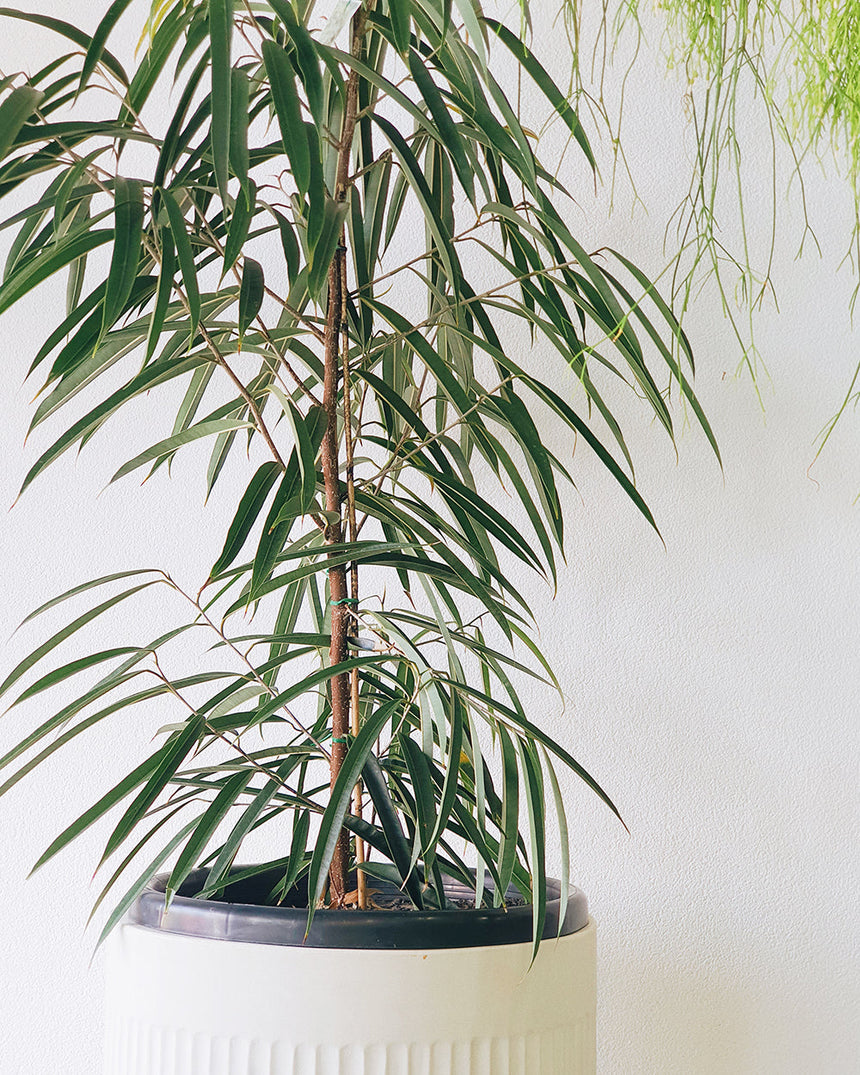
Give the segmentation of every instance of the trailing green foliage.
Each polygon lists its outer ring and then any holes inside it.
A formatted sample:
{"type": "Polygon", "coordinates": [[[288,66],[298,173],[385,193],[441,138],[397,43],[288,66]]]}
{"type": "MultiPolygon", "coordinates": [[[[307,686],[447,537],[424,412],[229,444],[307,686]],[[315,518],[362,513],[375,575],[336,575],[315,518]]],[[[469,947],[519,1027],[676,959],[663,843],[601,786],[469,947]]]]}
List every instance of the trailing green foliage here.
{"type": "Polygon", "coordinates": [[[212,446],[205,482],[211,491],[230,456],[256,451],[215,565],[203,565],[200,595],[185,594],[166,574],[147,572],[123,588],[127,572],[75,587],[36,613],[99,596],[18,665],[1,686],[15,704],[90,672],[86,687],[0,760],[8,788],[69,740],[129,707],[155,698],[176,703],[151,755],[62,831],[37,863],[44,863],[90,826],[114,813],[101,864],[115,858],[100,904],[134,862],[147,867],[118,901],[109,929],[157,867],[170,864],[169,897],[198,866],[209,870],[203,893],[221,893],[246,835],[291,813],[292,836],[272,851],[284,874],[274,902],[305,874],[314,911],[346,833],[368,876],[395,876],[416,905],[444,907],[443,873],[472,880],[478,902],[501,905],[511,883],[533,902],[536,940],[545,919],[547,831],[557,815],[564,848],[569,838],[555,765],[570,770],[616,810],[600,784],[526,712],[519,693],[524,677],[559,686],[533,639],[534,611],[511,582],[517,563],[555,582],[566,534],[566,486],[573,481],[573,451],[557,452],[558,435],[589,450],[650,527],[656,525],[636,486],[618,408],[620,390],[634,395],[662,433],[672,439],[671,386],[717,449],[692,387],[692,352],[672,312],[643,272],[623,255],[589,253],[569,228],[569,197],[505,93],[515,64],[568,129],[589,167],[595,157],[573,107],[516,31],[484,17],[474,0],[364,0],[348,31],[329,43],[310,5],[157,0],[137,69],[128,76],[106,47],[126,5],[117,0],[91,38],[62,23],[27,15],[79,45],[53,72],[7,82],[1,104],[0,195],[25,187],[29,206],[2,223],[16,230],[0,291],[2,311],[62,268],[75,278],[75,300],[57,318],[33,363],[46,389],[33,422],[55,427],[23,487],[69,448],[84,445],[144,392],[164,400],[164,419],[153,444],[119,465],[113,480],[167,464],[192,443],[212,446]],[[60,646],[102,614],[153,585],[178,595],[189,615],[154,641],[117,646],[41,668],[60,646]],[[211,666],[187,676],[169,673],[173,641],[189,632],[211,640],[211,666]],[[98,86],[117,98],[102,120],[77,118],[75,106],[98,86]],[[148,114],[147,103],[161,83],[173,84],[172,114],[148,114]],[[94,280],[86,256],[101,244],[111,249],[107,280],[94,280]],[[86,389],[86,409],[63,423],[70,399],[86,389]],[[361,815],[353,793],[360,781],[370,799],[361,815]],[[334,730],[347,705],[351,730],[334,730]]]}
{"type": "MultiPolygon", "coordinates": [[[[811,247],[819,252],[815,215],[808,210],[805,182],[823,171],[841,175],[854,198],[853,217],[846,213],[844,262],[849,263],[856,281],[849,308],[852,317],[860,289],[860,4],[854,0],[657,0],[648,6],[636,0],[603,4],[598,12],[580,0],[562,0],[574,56],[571,99],[611,134],[616,166],[626,171],[635,191],[637,176],[626,167],[624,123],[627,77],[651,51],[642,47],[646,40],[662,48],[668,67],[678,76],[677,99],[687,122],[690,147],[688,176],[681,176],[680,200],[666,223],[668,293],[678,317],[683,320],[703,286],[714,290],[737,343],[739,369],[746,369],[756,386],[768,363],[757,346],[757,313],[778,298],[777,245],[786,233],[784,209],[791,202],[802,225],[795,231],[798,256],[811,247]]],[[[838,420],[858,402],[859,364],[833,417],[820,434],[817,451],[821,452],[838,420]]]]}

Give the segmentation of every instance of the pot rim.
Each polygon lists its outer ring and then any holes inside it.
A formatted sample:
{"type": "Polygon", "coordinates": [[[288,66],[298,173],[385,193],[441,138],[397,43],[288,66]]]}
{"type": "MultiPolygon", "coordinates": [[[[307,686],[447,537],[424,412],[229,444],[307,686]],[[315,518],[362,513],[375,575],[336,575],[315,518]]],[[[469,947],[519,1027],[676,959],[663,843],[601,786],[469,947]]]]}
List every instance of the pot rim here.
{"type": "MultiPolygon", "coordinates": [[[[166,874],[156,875],[133,905],[126,918],[128,923],[164,932],[202,938],[294,947],[406,950],[483,947],[533,942],[532,904],[499,908],[427,910],[402,909],[346,910],[321,909],[316,911],[307,937],[307,908],[259,905],[254,903],[196,899],[191,893],[202,886],[207,870],[194,871],[165,908],[166,874]]],[[[588,923],[588,904],[582,890],[572,887],[563,908],[560,882],[547,879],[548,898],[542,940],[575,933],[588,923]]],[[[446,879],[445,890],[449,899],[465,899],[474,891],[455,879],[446,879]]],[[[398,894],[397,886],[373,879],[369,882],[377,892],[398,894]]],[[[280,876],[276,868],[269,874],[258,874],[261,884],[280,876]]],[[[506,892],[509,899],[520,895],[513,886],[506,892]]],[[[487,889],[492,893],[492,880],[487,878],[487,889]]]]}

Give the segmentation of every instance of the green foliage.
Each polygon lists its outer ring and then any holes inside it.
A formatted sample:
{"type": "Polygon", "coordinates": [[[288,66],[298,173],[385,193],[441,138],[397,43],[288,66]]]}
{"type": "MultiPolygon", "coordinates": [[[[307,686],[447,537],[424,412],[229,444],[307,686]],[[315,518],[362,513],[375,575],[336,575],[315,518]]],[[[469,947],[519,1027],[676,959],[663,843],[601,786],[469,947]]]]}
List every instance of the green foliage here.
{"type": "Polygon", "coordinates": [[[691,384],[692,352],[674,316],[645,274],[623,255],[588,253],[567,225],[569,198],[505,93],[515,64],[566,126],[588,165],[595,159],[573,106],[515,31],[483,17],[472,0],[379,0],[358,9],[345,50],[322,39],[310,5],[165,0],[154,4],[138,66],[129,77],[106,47],[125,5],[117,0],[91,39],[64,24],[42,23],[81,46],[51,71],[5,83],[0,195],[25,186],[28,207],[2,222],[16,231],[0,292],[0,310],[9,307],[58,270],[69,269],[77,293],[33,361],[46,389],[33,426],[49,419],[56,428],[23,487],[73,445],[81,447],[144,392],[164,401],[164,421],[153,444],[118,467],[113,479],[168,463],[192,442],[212,445],[205,483],[212,489],[229,457],[256,447],[269,458],[251,463],[223,547],[198,596],[185,593],[165,574],[153,573],[114,594],[125,573],[75,587],[49,607],[109,591],[8,673],[2,691],[20,690],[13,704],[97,670],[100,675],[0,760],[7,789],[79,733],[153,697],[176,703],[152,754],[57,837],[37,865],[118,809],[101,864],[118,857],[99,904],[139,858],[149,865],[118,901],[109,929],[155,869],[172,861],[169,894],[198,866],[209,870],[204,892],[219,893],[248,833],[288,813],[293,834],[273,855],[284,871],[274,901],[305,873],[314,899],[320,898],[344,828],[364,844],[369,876],[396,876],[416,905],[444,906],[443,873],[474,879],[477,901],[500,904],[510,882],[533,901],[536,939],[545,918],[547,829],[557,814],[565,849],[569,832],[552,758],[616,808],[599,783],[525,712],[518,686],[527,677],[558,685],[532,637],[534,612],[510,580],[518,563],[554,582],[565,539],[565,486],[573,481],[572,452],[555,453],[556,433],[590,450],[649,525],[655,520],[637,491],[618,408],[624,390],[673,438],[672,385],[717,450],[691,384]],[[98,616],[152,585],[179,596],[189,616],[157,638],[69,659],[21,690],[21,681],[98,616]],[[212,642],[211,665],[190,675],[169,674],[172,642],[190,633],[212,642]],[[77,118],[76,105],[96,88],[113,90],[116,108],[103,120],[77,118]],[[86,256],[101,244],[111,251],[107,282],[94,280],[86,256]],[[149,114],[148,103],[162,83],[173,86],[171,114],[149,114]],[[346,686],[354,692],[351,732],[334,732],[346,686]],[[504,341],[518,330],[535,352],[519,362],[504,341]],[[69,401],[86,388],[84,416],[63,420],[69,401]],[[372,803],[361,816],[352,794],[361,780],[372,803]]]}
{"type": "MultiPolygon", "coordinates": [[[[605,4],[597,15],[579,0],[564,0],[563,6],[574,52],[573,100],[590,111],[611,134],[617,165],[626,170],[624,123],[627,75],[638,63],[644,38],[662,46],[668,66],[684,78],[680,87],[690,138],[689,177],[681,200],[665,225],[671,302],[681,321],[703,287],[714,288],[738,344],[738,369],[746,368],[755,384],[765,367],[756,342],[756,314],[778,295],[774,271],[777,240],[783,228],[782,208],[790,199],[804,222],[797,232],[798,254],[817,245],[814,221],[807,212],[806,178],[823,170],[843,175],[854,197],[854,220],[846,223],[845,259],[860,282],[860,4],[853,0],[661,0],[647,6],[636,0],[605,4]],[[752,215],[748,206],[765,189],[770,205],[752,215]],[[759,158],[761,143],[763,130],[767,160],[759,158]],[[603,96],[604,85],[621,91],[603,96]]],[[[819,438],[819,453],[839,419],[858,400],[859,364],[838,410],[819,438]]],[[[853,316],[860,285],[857,281],[849,309],[853,316]]],[[[627,169],[635,189],[637,176],[627,169]]]]}

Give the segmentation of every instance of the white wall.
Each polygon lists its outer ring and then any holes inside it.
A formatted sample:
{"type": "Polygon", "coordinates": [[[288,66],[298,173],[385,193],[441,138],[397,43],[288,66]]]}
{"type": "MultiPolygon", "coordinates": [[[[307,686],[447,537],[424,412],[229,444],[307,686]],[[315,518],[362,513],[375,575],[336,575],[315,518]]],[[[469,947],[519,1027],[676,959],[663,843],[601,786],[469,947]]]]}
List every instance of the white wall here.
{"type": "MultiPolygon", "coordinates": [[[[571,701],[549,726],[605,784],[631,827],[629,837],[589,793],[571,785],[574,874],[589,895],[600,930],[601,1075],[851,1075],[858,1070],[857,852],[858,698],[860,691],[857,549],[860,433],[850,414],[810,474],[814,438],[834,410],[858,357],[847,324],[851,279],[835,272],[850,226],[843,188],[820,178],[809,191],[824,259],[794,262],[798,220],[789,213],[779,244],[776,275],[783,314],[764,313],[758,336],[772,379],[763,381],[764,417],[747,379],[734,377],[737,355],[712,294],[697,302],[687,326],[698,351],[698,391],[722,445],[724,475],[697,431],[680,437],[680,463],[654,428],[633,433],[641,488],[658,518],[665,549],[583,451],[578,466],[581,501],[571,502],[569,560],[557,600],[541,614],[542,632],[571,701]]],[[[100,959],[88,966],[96,936],[82,931],[96,889],[88,886],[99,842],[90,838],[26,882],[29,867],[63,823],[74,817],[145,742],[142,725],[129,720],[120,739],[96,736],[15,789],[0,805],[1,1075],[89,1075],[99,1069],[100,959]]],[[[189,581],[217,553],[218,535],[236,494],[227,488],[205,509],[191,461],[180,467],[179,481],[140,492],[135,483],[119,485],[97,497],[127,444],[110,429],[77,465],[71,457],[43,478],[1,522],[1,634],[5,640],[28,609],[79,579],[141,563],[159,563],[189,581]]],[[[657,77],[661,61],[646,59],[629,93],[628,151],[652,212],[606,216],[604,202],[581,190],[582,226],[594,245],[609,241],[658,271],[662,222],[677,200],[684,159],[681,89],[657,77]]],[[[8,505],[46,438],[22,448],[30,393],[20,383],[42,333],[42,306],[61,291],[51,288],[3,320],[0,503],[8,505]]],[[[4,23],[0,67],[23,65],[48,38],[4,23]]],[[[43,635],[34,627],[9,640],[3,652],[3,674],[43,635]]],[[[1,751],[40,713],[35,707],[0,721],[1,751]]],[[[80,4],[52,0],[41,9],[80,20],[80,4]]],[[[146,438],[144,409],[131,438],[146,438]]],[[[557,43],[554,70],[560,74],[566,55],[557,43]]]]}

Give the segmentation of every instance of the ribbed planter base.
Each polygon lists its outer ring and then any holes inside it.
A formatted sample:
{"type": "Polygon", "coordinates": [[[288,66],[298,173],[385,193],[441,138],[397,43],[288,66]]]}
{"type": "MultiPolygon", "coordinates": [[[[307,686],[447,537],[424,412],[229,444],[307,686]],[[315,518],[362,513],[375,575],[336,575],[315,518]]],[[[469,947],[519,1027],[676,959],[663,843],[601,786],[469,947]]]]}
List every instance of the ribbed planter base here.
{"type": "MultiPolygon", "coordinates": [[[[116,931],[108,945],[105,1075],[595,1075],[596,930],[590,918],[584,926],[560,938],[546,938],[530,970],[531,943],[411,949],[333,948],[239,941],[186,935],[128,922],[116,931]]],[[[223,922],[224,936],[233,935],[237,923],[223,922]]]]}

